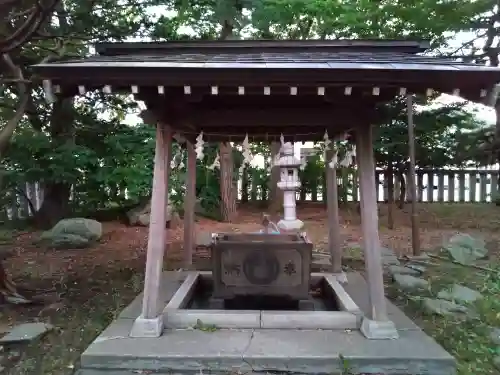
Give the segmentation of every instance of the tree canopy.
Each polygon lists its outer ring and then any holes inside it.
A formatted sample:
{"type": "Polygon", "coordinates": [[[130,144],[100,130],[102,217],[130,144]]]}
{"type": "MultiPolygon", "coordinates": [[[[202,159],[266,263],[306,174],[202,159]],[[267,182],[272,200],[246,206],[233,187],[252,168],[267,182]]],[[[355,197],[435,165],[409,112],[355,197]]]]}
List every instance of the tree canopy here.
{"type": "MultiPolygon", "coordinates": [[[[40,224],[49,225],[80,208],[99,209],[142,199],[150,194],[154,141],[152,124],[130,124],[125,121],[128,115],[139,111],[138,105],[125,96],[104,97],[96,93],[87,93],[85,97],[67,98],[50,104],[45,101],[41,82],[30,70],[30,65],[44,61],[85,56],[92,53],[92,43],[97,41],[210,39],[225,38],[307,39],[364,38],[414,38],[431,40],[434,54],[449,50],[456,32],[471,31],[480,38],[492,34],[490,23],[497,18],[492,1],[415,1],[275,0],[206,0],[196,1],[174,0],[106,0],[102,1],[46,0],[32,4],[23,2],[23,8],[11,1],[4,2],[0,8],[10,21],[0,31],[2,42],[0,121],[0,153],[4,168],[0,173],[0,186],[6,200],[13,196],[9,192],[27,182],[39,181],[44,187],[44,203],[35,216],[40,224]],[[34,13],[41,20],[28,31],[23,29],[34,13]],[[25,36],[17,44],[10,41],[17,30],[25,36]]],[[[459,103],[417,111],[416,120],[417,166],[424,167],[461,166],[469,159],[480,160],[482,155],[469,153],[471,140],[484,143],[485,139],[480,134],[483,125],[459,103]]],[[[381,125],[377,131],[376,153],[378,166],[385,168],[390,166],[403,173],[407,166],[407,129],[405,108],[399,100],[385,107],[393,115],[391,120],[381,125]]],[[[217,207],[220,196],[218,173],[205,167],[213,162],[216,152],[214,147],[198,165],[197,193],[208,206],[217,207]]],[[[172,185],[181,198],[186,161],[184,151],[179,151],[172,185]]],[[[493,64],[498,45],[486,40],[483,56],[472,48],[476,60],[480,62],[487,54],[493,64]]],[[[268,178],[267,166],[253,167],[250,176],[266,185],[268,178]]],[[[269,145],[255,145],[254,150],[266,155],[265,159],[269,162],[269,145]]],[[[419,105],[427,104],[425,99],[420,99],[419,105]]],[[[469,48],[465,45],[456,55],[469,48]]],[[[241,164],[241,156],[234,161],[241,164]]]]}

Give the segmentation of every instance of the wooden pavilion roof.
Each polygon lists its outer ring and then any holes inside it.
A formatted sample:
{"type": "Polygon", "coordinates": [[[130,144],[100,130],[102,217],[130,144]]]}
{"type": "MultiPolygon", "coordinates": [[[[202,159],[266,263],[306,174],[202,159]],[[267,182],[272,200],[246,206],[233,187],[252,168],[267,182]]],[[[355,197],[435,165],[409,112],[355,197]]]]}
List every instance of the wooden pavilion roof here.
{"type": "Polygon", "coordinates": [[[277,139],[282,132],[293,140],[320,140],[326,129],[331,135],[345,131],[359,123],[376,123],[382,120],[383,114],[376,110],[377,105],[409,92],[428,95],[434,91],[456,95],[475,101],[482,101],[500,79],[500,69],[419,54],[428,49],[428,42],[400,40],[348,40],[326,41],[309,40],[305,41],[209,41],[130,43],[105,43],[96,45],[97,55],[82,59],[39,64],[33,67],[36,73],[46,80],[50,80],[56,93],[67,95],[83,94],[92,90],[101,90],[106,93],[121,92],[131,93],[146,103],[149,113],[157,120],[169,123],[181,133],[191,136],[203,131],[209,140],[231,139],[236,141],[248,134],[252,140],[277,139]]]}

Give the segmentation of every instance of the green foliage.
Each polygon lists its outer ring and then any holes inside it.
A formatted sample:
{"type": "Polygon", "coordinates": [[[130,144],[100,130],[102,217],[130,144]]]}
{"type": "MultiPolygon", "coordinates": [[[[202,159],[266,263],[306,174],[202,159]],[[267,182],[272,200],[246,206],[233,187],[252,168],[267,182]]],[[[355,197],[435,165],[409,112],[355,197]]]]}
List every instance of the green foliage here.
{"type": "Polygon", "coordinates": [[[432,40],[436,46],[443,44],[447,39],[444,32],[460,29],[470,22],[471,15],[478,14],[484,10],[484,2],[472,2],[465,0],[440,1],[428,0],[417,2],[406,0],[396,2],[392,1],[362,1],[328,0],[263,0],[254,2],[252,21],[258,31],[256,35],[276,37],[280,39],[304,39],[318,37],[323,39],[344,38],[419,38],[432,40]]]}
{"type": "MultiPolygon", "coordinates": [[[[461,139],[463,133],[475,129],[482,125],[473,114],[463,109],[462,103],[421,110],[414,110],[414,127],[416,151],[416,165],[421,168],[441,168],[449,166],[462,166],[464,162],[464,150],[467,146],[461,139]]],[[[385,107],[391,119],[376,128],[376,137],[375,150],[377,166],[386,168],[390,163],[403,173],[408,167],[408,126],[406,104],[402,101],[396,101],[385,107]]]]}
{"type": "MultiPolygon", "coordinates": [[[[234,38],[256,37],[273,39],[342,38],[422,38],[432,40],[434,48],[445,47],[451,34],[445,32],[465,29],[486,10],[491,8],[491,2],[458,0],[446,1],[374,1],[316,0],[205,0],[193,2],[183,0],[169,1],[147,0],[106,0],[97,2],[62,1],[42,31],[47,37],[35,39],[17,52],[13,59],[23,70],[27,78],[31,78],[29,66],[48,57],[66,59],[90,54],[89,42],[128,40],[132,38],[149,38],[157,40],[215,39],[220,37],[222,24],[231,23],[234,38]]],[[[69,99],[64,100],[64,105],[47,105],[43,99],[42,90],[34,85],[26,115],[17,128],[3,160],[4,173],[2,191],[9,191],[25,182],[38,181],[46,185],[63,183],[71,186],[71,208],[92,210],[119,206],[143,200],[150,196],[154,145],[154,127],[146,125],[126,125],[125,120],[130,113],[137,113],[138,108],[125,97],[90,94],[73,102],[69,99]]],[[[469,159],[479,160],[482,154],[470,152],[482,138],[482,133],[472,131],[479,126],[472,116],[456,105],[416,113],[417,163],[418,167],[441,167],[447,165],[462,165],[469,159]]],[[[396,101],[383,109],[393,118],[378,128],[376,149],[378,166],[385,167],[391,163],[397,168],[405,170],[407,162],[407,124],[403,103],[396,101]]],[[[206,169],[215,159],[217,145],[211,145],[205,149],[205,159],[197,162],[196,192],[206,212],[217,212],[220,205],[219,170],[206,169]]],[[[270,148],[268,144],[252,144],[252,152],[263,156],[263,167],[248,167],[249,185],[258,187],[259,193],[265,194],[269,181],[270,148]]],[[[310,193],[325,185],[321,149],[300,173],[304,191],[310,193]]],[[[0,126],[4,127],[13,114],[19,99],[16,84],[1,87],[0,126]]],[[[174,167],[170,178],[171,202],[180,209],[185,191],[185,167],[174,167]]],[[[234,150],[234,179],[242,162],[241,151],[234,150]]],[[[186,154],[175,145],[173,152],[183,164],[187,165],[186,154]]],[[[347,146],[346,142],[337,144],[340,160],[344,156],[347,146]]],[[[250,199],[258,192],[249,192],[250,199]]]]}
{"type": "Polygon", "coordinates": [[[301,182],[301,194],[315,194],[318,190],[318,186],[321,186],[321,180],[323,180],[324,170],[324,162],[321,158],[320,154],[316,153],[308,158],[307,163],[304,168],[305,169],[299,171],[299,178],[301,182]]]}

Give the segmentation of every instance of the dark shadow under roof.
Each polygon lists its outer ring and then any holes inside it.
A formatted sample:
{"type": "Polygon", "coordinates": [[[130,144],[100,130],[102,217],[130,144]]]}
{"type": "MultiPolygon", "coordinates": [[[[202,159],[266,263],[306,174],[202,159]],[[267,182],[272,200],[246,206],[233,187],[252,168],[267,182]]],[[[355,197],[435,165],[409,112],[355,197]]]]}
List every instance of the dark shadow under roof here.
{"type": "Polygon", "coordinates": [[[230,53],[285,53],[314,51],[333,52],[345,51],[368,52],[389,52],[410,53],[414,54],[424,52],[430,47],[430,43],[426,41],[410,40],[376,40],[372,39],[358,40],[351,40],[346,39],[342,40],[249,40],[179,41],[157,42],[133,42],[101,43],[95,44],[96,52],[101,55],[114,56],[128,54],[150,54],[159,55],[177,53],[207,53],[211,54],[230,53]]]}

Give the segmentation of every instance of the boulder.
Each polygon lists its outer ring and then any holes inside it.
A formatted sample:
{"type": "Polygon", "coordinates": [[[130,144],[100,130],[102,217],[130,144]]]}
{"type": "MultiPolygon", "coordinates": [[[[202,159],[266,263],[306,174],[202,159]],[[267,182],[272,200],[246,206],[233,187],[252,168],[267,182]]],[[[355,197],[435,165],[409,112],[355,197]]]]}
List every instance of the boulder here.
{"type": "Polygon", "coordinates": [[[51,247],[58,249],[76,249],[85,248],[89,247],[91,243],[88,239],[78,235],[72,234],[60,234],[62,235],[55,236],[51,239],[50,243],[51,247]]]}
{"type": "Polygon", "coordinates": [[[406,275],[419,276],[422,274],[417,270],[415,270],[411,268],[406,267],[406,266],[395,265],[391,265],[388,267],[388,271],[390,275],[394,276],[397,274],[406,275]]]}
{"type": "MultiPolygon", "coordinates": [[[[129,224],[133,226],[149,226],[151,209],[151,201],[148,201],[146,204],[140,205],[132,209],[127,212],[127,216],[129,221],[129,224]]],[[[172,217],[173,207],[168,201],[166,208],[166,224],[170,222],[172,217]]]]}
{"type": "Polygon", "coordinates": [[[423,306],[426,311],[431,314],[439,315],[444,316],[448,315],[465,314],[469,313],[468,309],[463,306],[457,304],[453,302],[441,299],[424,298],[423,302],[423,306]]]}
{"type": "Polygon", "coordinates": [[[479,299],[483,298],[480,292],[458,284],[453,284],[452,288],[442,290],[438,293],[437,297],[441,299],[452,301],[460,303],[472,303],[479,299]]]}
{"type": "Polygon", "coordinates": [[[476,238],[468,234],[464,234],[460,233],[453,236],[444,247],[444,248],[450,255],[453,260],[459,263],[466,265],[473,264],[476,260],[481,259],[487,256],[488,252],[484,239],[476,238]]]}
{"type": "Polygon", "coordinates": [[[490,334],[490,338],[492,342],[496,345],[500,345],[500,328],[492,328],[490,334]]]}
{"type": "Polygon", "coordinates": [[[415,256],[416,255],[409,255],[405,256],[411,261],[416,262],[427,262],[431,260],[432,259],[428,254],[424,252],[419,255],[415,256]]]}
{"type": "Polygon", "coordinates": [[[195,209],[194,207],[195,214],[201,215],[205,214],[205,210],[202,205],[201,200],[202,199],[197,199],[195,203],[195,209]]]}
{"type": "Polygon", "coordinates": [[[102,224],[95,220],[83,218],[71,218],[59,221],[51,230],[44,232],[41,236],[41,240],[51,246],[57,248],[85,248],[90,246],[102,237],[102,224]]]}
{"type": "Polygon", "coordinates": [[[421,274],[425,273],[427,269],[428,268],[424,266],[417,263],[412,262],[405,264],[405,267],[413,270],[416,271],[421,274]]]}
{"type": "Polygon", "coordinates": [[[393,250],[387,247],[386,247],[381,246],[380,249],[383,265],[387,267],[393,265],[400,265],[400,263],[396,254],[393,250]]]}
{"type": "Polygon", "coordinates": [[[429,283],[427,280],[409,275],[395,274],[393,277],[395,282],[399,289],[407,291],[412,291],[422,289],[426,289],[429,287],[429,283]]]}

